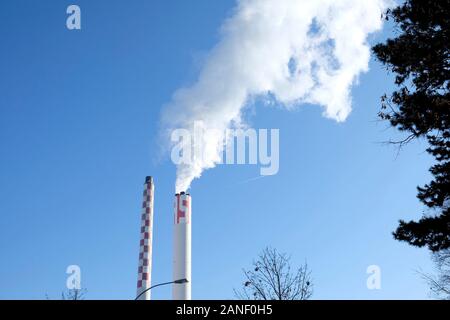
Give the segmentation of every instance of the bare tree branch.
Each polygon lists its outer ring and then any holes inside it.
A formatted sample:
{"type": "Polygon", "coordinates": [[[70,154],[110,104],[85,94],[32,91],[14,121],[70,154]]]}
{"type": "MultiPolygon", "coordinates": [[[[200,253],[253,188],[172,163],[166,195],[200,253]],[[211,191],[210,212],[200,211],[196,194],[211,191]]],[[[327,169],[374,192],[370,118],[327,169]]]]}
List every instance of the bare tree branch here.
{"type": "Polygon", "coordinates": [[[66,291],[68,292],[62,292],[62,300],[84,300],[85,295],[87,291],[86,289],[70,289],[66,291]]]}
{"type": "Polygon", "coordinates": [[[422,277],[428,284],[432,295],[437,298],[446,300],[450,300],[450,249],[446,249],[433,254],[433,259],[436,266],[436,274],[429,274],[419,271],[419,273],[422,277]]]}
{"type": "Polygon", "coordinates": [[[283,253],[279,253],[276,249],[266,247],[258,257],[257,261],[253,261],[251,270],[243,270],[245,281],[242,288],[239,290],[233,289],[235,295],[238,299],[253,300],[305,300],[311,298],[313,291],[311,273],[306,262],[293,272],[290,263],[290,257],[283,253]]]}

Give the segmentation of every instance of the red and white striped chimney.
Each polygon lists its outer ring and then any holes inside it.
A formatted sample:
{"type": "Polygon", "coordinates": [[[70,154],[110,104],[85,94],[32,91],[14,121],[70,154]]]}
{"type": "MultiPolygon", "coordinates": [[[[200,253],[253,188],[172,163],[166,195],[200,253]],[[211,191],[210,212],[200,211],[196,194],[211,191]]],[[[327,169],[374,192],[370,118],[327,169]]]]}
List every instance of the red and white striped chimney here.
{"type": "Polygon", "coordinates": [[[143,294],[141,293],[150,288],[151,284],[152,256],[153,219],[154,195],[154,185],[152,177],[148,176],[145,181],[144,188],[142,209],[141,222],[139,261],[138,269],[137,292],[138,300],[150,300],[150,289],[143,294]]]}

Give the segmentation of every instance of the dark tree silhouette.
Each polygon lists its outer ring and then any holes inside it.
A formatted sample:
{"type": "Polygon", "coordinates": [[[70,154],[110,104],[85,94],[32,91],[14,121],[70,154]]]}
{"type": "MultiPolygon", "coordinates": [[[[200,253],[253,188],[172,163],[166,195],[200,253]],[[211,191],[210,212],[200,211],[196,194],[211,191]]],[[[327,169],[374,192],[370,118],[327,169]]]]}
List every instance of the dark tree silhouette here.
{"type": "Polygon", "coordinates": [[[241,290],[234,290],[235,296],[240,299],[249,300],[307,300],[312,296],[313,288],[311,273],[306,263],[293,271],[290,264],[290,257],[282,253],[278,253],[276,249],[267,248],[262,251],[257,260],[253,262],[252,270],[243,270],[245,281],[241,290]]]}
{"type": "Polygon", "coordinates": [[[401,146],[416,138],[425,138],[429,144],[427,151],[435,158],[436,162],[430,169],[434,180],[418,189],[418,198],[434,213],[423,216],[419,221],[406,222],[401,220],[397,229],[393,234],[395,239],[420,247],[427,246],[433,253],[450,247],[450,155],[450,126],[449,81],[450,70],[449,65],[449,48],[450,0],[406,0],[403,4],[387,12],[386,19],[394,22],[398,33],[396,37],[374,47],[373,51],[378,59],[391,71],[395,74],[395,83],[399,88],[389,96],[385,95],[382,99],[382,109],[379,115],[383,120],[387,120],[392,126],[408,134],[404,140],[391,142],[401,146]]]}

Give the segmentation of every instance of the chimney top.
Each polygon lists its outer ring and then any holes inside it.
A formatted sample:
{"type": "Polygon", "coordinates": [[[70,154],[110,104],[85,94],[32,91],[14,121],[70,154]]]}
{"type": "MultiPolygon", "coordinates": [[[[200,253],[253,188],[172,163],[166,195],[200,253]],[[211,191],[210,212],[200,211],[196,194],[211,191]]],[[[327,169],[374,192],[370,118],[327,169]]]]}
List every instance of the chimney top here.
{"type": "Polygon", "coordinates": [[[183,191],[179,193],[174,194],[176,195],[175,196],[185,195],[190,196],[190,193],[188,193],[184,191],[183,191]]]}

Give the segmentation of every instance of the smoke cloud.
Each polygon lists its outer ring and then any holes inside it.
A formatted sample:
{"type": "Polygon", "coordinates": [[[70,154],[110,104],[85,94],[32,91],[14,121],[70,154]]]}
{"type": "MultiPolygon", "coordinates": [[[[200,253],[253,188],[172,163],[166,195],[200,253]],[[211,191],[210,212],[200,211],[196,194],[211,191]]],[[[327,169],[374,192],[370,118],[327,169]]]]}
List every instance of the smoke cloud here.
{"type": "MultiPolygon", "coordinates": [[[[269,97],[289,110],[305,103],[314,104],[323,108],[323,116],[341,122],[345,120],[351,111],[351,88],[361,73],[367,72],[370,56],[370,47],[367,41],[368,36],[382,28],[382,14],[388,5],[388,0],[239,0],[231,17],[226,20],[221,29],[221,40],[210,52],[196,82],[175,92],[171,102],[165,108],[162,115],[162,124],[165,134],[178,127],[193,130],[194,121],[206,128],[223,132],[228,128],[244,127],[243,110],[249,100],[258,97],[269,97]]],[[[197,158],[193,163],[177,165],[176,192],[188,190],[193,179],[200,177],[203,171],[214,166],[220,162],[223,149],[223,138],[219,135],[209,135],[194,143],[200,144],[205,156],[197,158]]]]}

